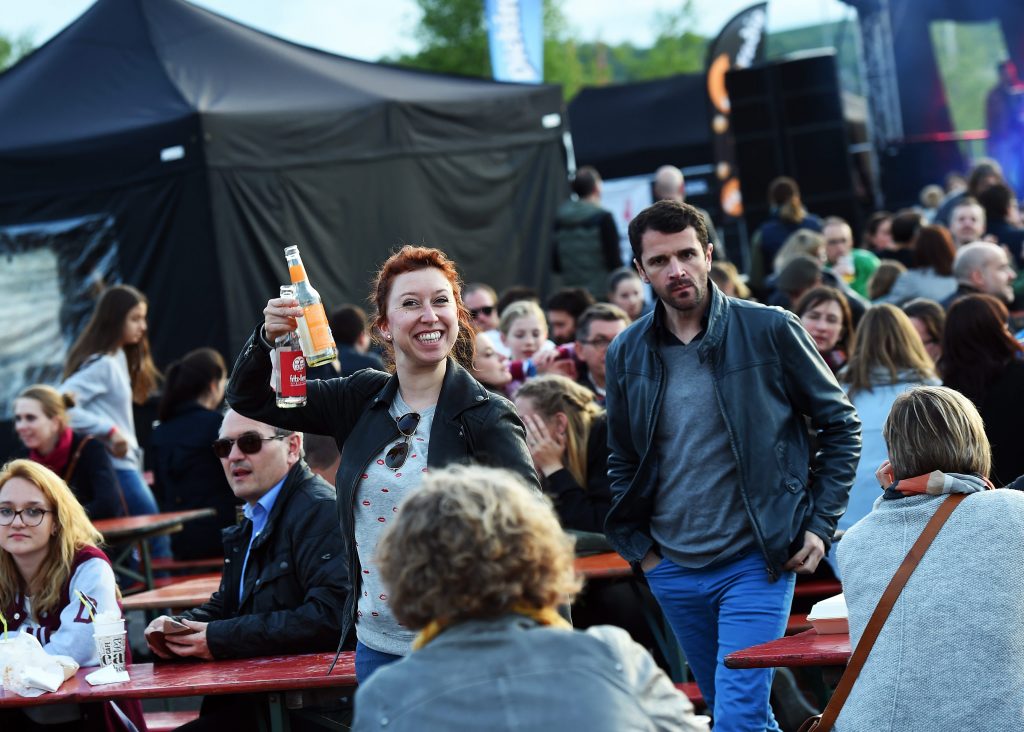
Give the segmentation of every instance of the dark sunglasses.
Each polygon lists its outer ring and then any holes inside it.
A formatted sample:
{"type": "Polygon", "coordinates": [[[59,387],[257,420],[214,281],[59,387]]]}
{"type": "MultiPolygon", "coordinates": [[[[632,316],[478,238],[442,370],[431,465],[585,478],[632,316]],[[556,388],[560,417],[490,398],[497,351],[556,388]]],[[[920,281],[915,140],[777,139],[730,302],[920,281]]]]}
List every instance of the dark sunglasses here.
{"type": "Polygon", "coordinates": [[[243,433],[234,439],[221,438],[213,442],[212,447],[215,454],[218,458],[224,459],[228,457],[236,442],[241,452],[247,455],[260,452],[265,441],[285,439],[291,434],[276,435],[269,437],[263,437],[258,432],[252,431],[243,433]]]}
{"type": "Polygon", "coordinates": [[[385,465],[389,468],[396,471],[404,465],[409,454],[410,448],[410,438],[414,435],[421,416],[417,413],[408,413],[396,419],[398,429],[402,436],[402,440],[389,449],[385,456],[385,465]]]}
{"type": "Polygon", "coordinates": [[[480,308],[470,309],[469,311],[472,318],[476,318],[481,313],[487,316],[491,316],[496,310],[496,306],[485,306],[480,308]]]}

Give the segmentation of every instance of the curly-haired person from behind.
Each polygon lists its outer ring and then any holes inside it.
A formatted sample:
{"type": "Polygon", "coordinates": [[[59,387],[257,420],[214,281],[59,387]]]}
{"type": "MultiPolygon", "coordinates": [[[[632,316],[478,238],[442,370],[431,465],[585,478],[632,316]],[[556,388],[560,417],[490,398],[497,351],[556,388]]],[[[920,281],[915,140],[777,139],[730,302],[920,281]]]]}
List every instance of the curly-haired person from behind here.
{"type": "Polygon", "coordinates": [[[412,654],[383,668],[358,689],[353,730],[366,732],[386,725],[389,732],[519,729],[555,729],[617,732],[622,729],[688,732],[708,729],[706,718],[695,716],[688,698],[676,690],[647,652],[618,627],[598,626],[582,632],[572,630],[554,608],[579,590],[580,580],[573,575],[573,541],[562,532],[549,501],[529,489],[515,474],[499,469],[457,466],[434,472],[425,478],[419,491],[408,498],[378,544],[378,563],[395,615],[404,626],[419,631],[412,654]]]}

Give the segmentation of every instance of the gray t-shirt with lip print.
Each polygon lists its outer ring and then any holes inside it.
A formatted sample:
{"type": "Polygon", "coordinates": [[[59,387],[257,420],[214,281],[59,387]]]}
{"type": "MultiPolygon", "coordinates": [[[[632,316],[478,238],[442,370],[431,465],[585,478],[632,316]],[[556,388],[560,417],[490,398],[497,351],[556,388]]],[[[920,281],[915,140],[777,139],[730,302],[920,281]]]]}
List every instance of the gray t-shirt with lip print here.
{"type": "MultiPolygon", "coordinates": [[[[355,540],[360,567],[360,584],[357,608],[356,634],[359,641],[374,650],[395,655],[408,655],[415,633],[403,627],[393,616],[388,605],[386,591],[378,573],[374,559],[377,543],[384,530],[395,515],[402,500],[420,487],[422,475],[426,473],[430,430],[436,406],[419,412],[420,420],[410,442],[410,449],[405,463],[397,470],[389,469],[384,462],[384,456],[396,442],[391,442],[370,463],[357,486],[354,509],[355,525],[355,540]]],[[[397,393],[390,409],[391,416],[397,418],[413,411],[397,393]]]]}

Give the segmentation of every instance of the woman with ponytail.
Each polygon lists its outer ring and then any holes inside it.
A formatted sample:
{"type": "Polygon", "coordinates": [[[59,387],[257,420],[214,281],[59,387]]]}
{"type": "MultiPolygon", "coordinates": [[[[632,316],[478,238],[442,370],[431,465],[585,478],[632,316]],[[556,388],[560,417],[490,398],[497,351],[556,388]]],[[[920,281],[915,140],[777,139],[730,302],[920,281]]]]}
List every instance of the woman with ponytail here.
{"type": "Polygon", "coordinates": [[[782,176],[773,180],[769,186],[768,197],[770,216],[755,234],[755,249],[758,241],[766,276],[771,273],[774,260],[788,238],[796,231],[806,229],[820,233],[823,227],[820,218],[808,212],[802,202],[799,188],[796,181],[788,177],[782,176]]]}
{"type": "Polygon", "coordinates": [[[152,434],[150,447],[156,480],[156,489],[161,506],[166,512],[208,507],[215,508],[216,515],[188,523],[182,532],[172,535],[173,554],[179,561],[219,556],[224,552],[219,530],[235,524],[237,501],[226,480],[223,467],[209,446],[217,439],[222,416],[218,409],[223,399],[227,371],[224,360],[218,352],[209,348],[200,348],[187,354],[167,369],[163,393],[158,410],[159,424],[152,434]]]}

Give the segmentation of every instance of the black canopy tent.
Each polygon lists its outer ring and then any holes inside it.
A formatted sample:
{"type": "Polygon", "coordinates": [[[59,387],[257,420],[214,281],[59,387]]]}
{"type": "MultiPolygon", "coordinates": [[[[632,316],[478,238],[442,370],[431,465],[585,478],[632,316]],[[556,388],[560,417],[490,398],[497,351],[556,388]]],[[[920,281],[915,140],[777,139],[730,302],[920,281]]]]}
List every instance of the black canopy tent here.
{"type": "Polygon", "coordinates": [[[467,279],[480,279],[500,287],[516,282],[540,286],[547,271],[550,223],[565,192],[560,89],[425,73],[339,57],[269,36],[179,0],[99,0],[73,24],[0,77],[0,248],[17,280],[25,272],[24,307],[8,320],[0,354],[0,408],[8,415],[11,392],[28,381],[56,381],[67,342],[91,308],[99,280],[131,282],[147,293],[151,303],[150,334],[158,364],[203,344],[230,354],[238,349],[286,273],[282,248],[298,243],[315,284],[329,306],[365,301],[370,273],[399,243],[438,245],[455,258],[467,279]],[[61,344],[40,341],[47,318],[60,320],[61,344]],[[59,282],[46,307],[32,306],[43,280],[59,282]],[[50,251],[43,269],[22,258],[50,251]]]}

